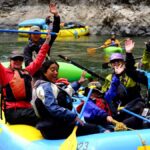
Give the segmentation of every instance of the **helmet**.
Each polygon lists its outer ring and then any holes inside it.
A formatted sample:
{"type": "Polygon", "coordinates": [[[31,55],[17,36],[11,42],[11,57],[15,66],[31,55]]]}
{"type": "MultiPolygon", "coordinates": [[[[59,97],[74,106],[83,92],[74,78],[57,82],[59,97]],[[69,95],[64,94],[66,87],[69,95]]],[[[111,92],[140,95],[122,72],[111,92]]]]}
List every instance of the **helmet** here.
{"type": "Polygon", "coordinates": [[[122,54],[120,53],[113,53],[110,57],[110,61],[117,60],[115,59],[123,60],[124,62],[124,58],[122,54]]]}
{"type": "Polygon", "coordinates": [[[115,40],[116,35],[115,32],[111,32],[111,39],[114,40],[115,40]]]}
{"type": "Polygon", "coordinates": [[[111,35],[115,35],[115,31],[114,33],[112,30],[111,35]]]}

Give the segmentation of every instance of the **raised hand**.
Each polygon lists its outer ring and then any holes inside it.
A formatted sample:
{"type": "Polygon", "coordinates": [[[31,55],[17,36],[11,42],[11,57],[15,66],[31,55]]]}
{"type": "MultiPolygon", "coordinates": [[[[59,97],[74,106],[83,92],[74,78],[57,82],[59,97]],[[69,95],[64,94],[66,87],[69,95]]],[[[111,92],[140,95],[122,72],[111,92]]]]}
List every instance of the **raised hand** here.
{"type": "Polygon", "coordinates": [[[49,5],[49,9],[50,13],[54,14],[56,17],[58,14],[57,8],[55,3],[50,3],[49,5]]]}
{"type": "Polygon", "coordinates": [[[127,53],[132,53],[135,43],[130,39],[127,39],[125,42],[125,49],[127,53]]]}
{"type": "Polygon", "coordinates": [[[114,68],[115,74],[119,75],[120,74],[125,70],[125,65],[126,64],[122,63],[118,66],[114,66],[114,68]]]}
{"type": "Polygon", "coordinates": [[[86,80],[85,76],[87,72],[85,71],[83,71],[80,78],[78,82],[79,83],[81,84],[85,82],[86,80]]]}

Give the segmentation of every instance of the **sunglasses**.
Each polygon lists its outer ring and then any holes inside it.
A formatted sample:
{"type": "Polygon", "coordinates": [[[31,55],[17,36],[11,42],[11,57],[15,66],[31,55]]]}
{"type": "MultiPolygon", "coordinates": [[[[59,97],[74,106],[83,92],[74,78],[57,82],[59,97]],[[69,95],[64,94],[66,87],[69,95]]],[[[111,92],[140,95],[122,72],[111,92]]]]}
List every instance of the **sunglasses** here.
{"type": "Polygon", "coordinates": [[[10,60],[17,61],[23,61],[24,60],[23,57],[15,57],[10,60]]]}
{"type": "Polygon", "coordinates": [[[115,62],[111,62],[111,65],[112,67],[117,66],[123,65],[125,63],[122,61],[113,61],[115,62]]]}

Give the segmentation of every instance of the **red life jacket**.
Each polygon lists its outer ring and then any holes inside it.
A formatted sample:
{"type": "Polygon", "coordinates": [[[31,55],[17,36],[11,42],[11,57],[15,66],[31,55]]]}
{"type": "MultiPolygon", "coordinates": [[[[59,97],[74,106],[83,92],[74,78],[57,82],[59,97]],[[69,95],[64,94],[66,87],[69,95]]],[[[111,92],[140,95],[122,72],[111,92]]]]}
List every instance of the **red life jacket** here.
{"type": "Polygon", "coordinates": [[[96,105],[100,108],[104,110],[105,110],[111,117],[112,113],[110,109],[109,106],[105,100],[101,98],[96,98],[95,102],[96,100],[96,105]]]}
{"type": "Polygon", "coordinates": [[[32,78],[31,77],[28,73],[27,71],[23,70],[14,70],[14,75],[11,81],[4,87],[3,88],[3,99],[5,100],[6,108],[26,108],[31,107],[30,101],[32,97],[32,89],[31,82],[32,78]]]}

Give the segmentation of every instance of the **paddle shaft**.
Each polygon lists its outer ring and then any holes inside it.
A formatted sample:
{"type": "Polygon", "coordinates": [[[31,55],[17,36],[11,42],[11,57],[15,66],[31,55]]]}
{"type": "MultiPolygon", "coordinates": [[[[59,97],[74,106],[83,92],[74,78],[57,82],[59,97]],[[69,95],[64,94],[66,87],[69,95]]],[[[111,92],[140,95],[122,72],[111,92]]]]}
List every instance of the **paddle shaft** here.
{"type": "Polygon", "coordinates": [[[103,47],[99,46],[101,47],[93,48],[92,49],[96,50],[97,49],[101,49],[103,47]]]}
{"type": "MultiPolygon", "coordinates": [[[[38,32],[28,31],[14,30],[4,29],[0,29],[0,32],[13,33],[21,33],[34,34],[48,34],[48,32],[38,32]]],[[[51,35],[56,35],[58,34],[54,32],[50,32],[51,35]]]]}
{"type": "Polygon", "coordinates": [[[135,113],[128,110],[124,108],[122,109],[121,110],[131,115],[143,120],[149,123],[150,123],[150,120],[146,118],[135,113]]]}
{"type": "Polygon", "coordinates": [[[92,93],[92,90],[94,89],[90,88],[90,91],[89,91],[84,104],[80,113],[79,118],[81,119],[83,115],[85,109],[88,101],[92,93]]]}
{"type": "Polygon", "coordinates": [[[71,60],[69,58],[62,55],[58,55],[58,56],[66,61],[67,61],[72,64],[86,71],[93,76],[103,81],[105,81],[105,78],[100,76],[97,74],[86,68],[71,60]]]}
{"type": "MultiPolygon", "coordinates": [[[[93,50],[99,49],[106,48],[112,45],[110,44],[108,45],[103,45],[96,48],[87,48],[93,50]]],[[[124,40],[120,41],[121,44],[123,42],[127,39],[122,39],[124,40]]]]}

